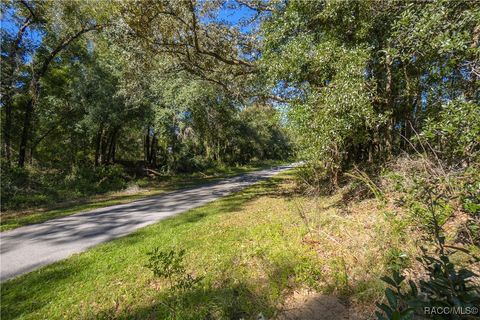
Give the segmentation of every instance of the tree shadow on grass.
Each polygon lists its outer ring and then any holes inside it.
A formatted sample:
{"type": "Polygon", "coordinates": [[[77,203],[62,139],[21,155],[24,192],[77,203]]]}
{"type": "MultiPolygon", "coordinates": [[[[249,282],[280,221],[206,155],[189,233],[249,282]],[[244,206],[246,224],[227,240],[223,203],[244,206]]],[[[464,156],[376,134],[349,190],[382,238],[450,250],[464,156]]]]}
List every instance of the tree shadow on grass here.
{"type": "MultiPolygon", "coordinates": [[[[220,185],[213,189],[204,186],[203,188],[186,190],[182,192],[169,194],[167,199],[167,195],[162,195],[126,205],[122,205],[79,214],[49,221],[44,224],[4,234],[2,240],[1,253],[5,254],[14,250],[25,241],[41,242],[45,244],[56,245],[69,244],[75,241],[88,241],[93,244],[123,236],[142,226],[152,223],[155,219],[159,220],[160,214],[165,217],[172,216],[172,212],[190,209],[190,203],[196,203],[200,205],[206,205],[205,200],[213,193],[217,192],[222,196],[231,190],[224,191],[220,185]]],[[[240,210],[243,204],[262,195],[271,194],[282,179],[272,178],[253,187],[245,189],[241,192],[231,195],[215,204],[195,211],[179,214],[175,224],[195,223],[207,216],[228,212],[234,212],[240,210]]],[[[236,178],[239,182],[237,186],[230,187],[232,192],[238,191],[245,187],[245,180],[252,179],[260,179],[256,176],[236,178]]],[[[227,181],[227,186],[232,185],[227,181]]]]}
{"type": "Polygon", "coordinates": [[[313,293],[295,297],[296,301],[291,301],[287,309],[271,302],[268,298],[256,295],[244,284],[239,283],[231,286],[214,289],[199,289],[181,294],[174,297],[158,296],[158,302],[132,311],[119,314],[115,308],[103,311],[96,315],[94,319],[117,319],[125,320],[136,319],[140,320],[149,319],[174,319],[178,320],[217,319],[228,319],[235,320],[246,319],[311,320],[329,320],[362,319],[350,311],[347,304],[335,296],[322,295],[313,293]]]}
{"type": "Polygon", "coordinates": [[[157,298],[157,302],[151,305],[139,308],[122,314],[116,315],[114,309],[107,310],[97,315],[97,318],[114,318],[123,320],[134,319],[224,319],[247,319],[254,318],[265,309],[271,308],[264,299],[255,295],[244,283],[237,283],[235,284],[225,284],[216,288],[200,288],[173,295],[159,294],[157,298]]]}
{"type": "Polygon", "coordinates": [[[267,261],[265,257],[260,257],[259,261],[261,270],[265,272],[264,276],[260,275],[254,278],[236,278],[232,273],[224,274],[215,279],[211,285],[204,284],[193,289],[177,292],[167,290],[155,293],[155,301],[151,304],[133,308],[127,305],[119,308],[118,306],[102,310],[95,315],[95,319],[179,319],[258,319],[264,317],[268,319],[276,318],[280,311],[280,302],[284,298],[281,293],[289,290],[297,261],[285,258],[274,261],[267,261]]]}
{"type": "Polygon", "coordinates": [[[16,278],[1,284],[1,301],[0,312],[2,320],[13,319],[26,314],[32,314],[41,309],[50,303],[58,293],[58,290],[65,287],[65,282],[74,274],[78,272],[82,269],[82,265],[75,265],[71,263],[61,262],[46,268],[44,268],[29,274],[25,277],[16,278]]]}
{"type": "Polygon", "coordinates": [[[181,292],[174,293],[170,292],[160,292],[156,294],[155,301],[151,304],[138,307],[132,309],[127,305],[123,311],[121,306],[115,306],[101,311],[95,314],[91,319],[120,319],[124,320],[135,319],[143,320],[148,319],[243,319],[257,319],[258,315],[263,315],[269,318],[275,313],[275,306],[267,296],[258,294],[253,291],[250,284],[242,282],[230,280],[226,280],[221,283],[210,287],[201,287],[181,292]]]}
{"type": "MultiPolygon", "coordinates": [[[[67,262],[60,262],[32,273],[27,276],[12,280],[2,284],[1,289],[1,311],[2,319],[11,319],[20,317],[24,315],[33,315],[56,299],[59,291],[68,290],[68,286],[72,281],[74,275],[85,269],[85,263],[89,264],[90,259],[82,259],[75,263],[67,262]]],[[[268,295],[255,294],[251,286],[242,282],[223,281],[223,283],[210,288],[198,289],[183,293],[179,299],[186,302],[182,318],[188,319],[198,319],[219,318],[235,319],[255,317],[262,311],[265,315],[272,313],[275,307],[268,295]]],[[[276,196],[276,188],[284,179],[273,177],[256,186],[246,189],[240,193],[232,195],[225,199],[220,200],[218,204],[204,212],[203,209],[177,216],[171,220],[176,224],[194,223],[208,216],[241,210],[245,203],[261,196],[276,196]]],[[[96,318],[113,318],[130,319],[147,319],[151,318],[160,319],[167,318],[172,312],[164,303],[158,302],[146,307],[130,310],[123,315],[118,313],[116,309],[107,310],[97,314],[96,318]]],[[[118,240],[132,245],[142,238],[142,232],[138,232],[118,240]]],[[[272,274],[286,274],[273,269],[272,274]]],[[[157,301],[162,301],[161,294],[157,301]]]]}
{"type": "Polygon", "coordinates": [[[174,222],[171,226],[177,226],[189,223],[195,223],[200,221],[204,218],[220,214],[238,212],[242,210],[247,203],[263,196],[276,197],[283,197],[278,191],[278,187],[284,180],[280,177],[272,177],[267,180],[263,181],[259,184],[242,190],[241,192],[230,195],[225,198],[218,200],[218,204],[206,207],[206,209],[200,208],[191,213],[185,213],[174,217],[174,222]]]}

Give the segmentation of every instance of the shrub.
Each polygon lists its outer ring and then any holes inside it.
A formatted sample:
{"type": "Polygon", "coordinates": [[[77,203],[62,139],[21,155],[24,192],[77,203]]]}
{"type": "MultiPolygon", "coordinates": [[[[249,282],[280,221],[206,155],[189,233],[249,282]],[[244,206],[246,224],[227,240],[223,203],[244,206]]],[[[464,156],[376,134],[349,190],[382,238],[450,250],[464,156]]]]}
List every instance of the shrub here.
{"type": "Polygon", "coordinates": [[[165,297],[161,298],[160,303],[164,305],[171,312],[175,318],[177,312],[181,311],[185,304],[187,304],[188,295],[183,294],[196,288],[202,280],[202,277],[196,277],[190,273],[187,272],[184,261],[185,255],[185,250],[169,250],[163,251],[157,247],[153,251],[148,253],[149,257],[149,260],[146,266],[153,272],[154,276],[167,281],[169,287],[165,297]]]}
{"type": "Polygon", "coordinates": [[[19,193],[28,188],[29,175],[29,171],[27,169],[23,168],[7,166],[4,162],[2,162],[1,183],[1,196],[2,210],[10,206],[13,201],[14,197],[19,193]]]}
{"type": "Polygon", "coordinates": [[[15,210],[24,209],[36,206],[47,205],[55,202],[69,200],[78,197],[124,189],[126,187],[128,178],[122,166],[118,165],[113,165],[98,167],[93,167],[85,166],[79,167],[75,166],[67,173],[61,170],[42,170],[29,167],[23,168],[7,165],[2,167],[1,191],[1,206],[2,210],[15,210]]]}
{"type": "Polygon", "coordinates": [[[480,150],[480,143],[478,138],[480,135],[480,109],[476,103],[459,100],[453,100],[443,106],[440,112],[434,117],[427,120],[423,131],[419,137],[417,137],[417,141],[424,138],[433,148],[437,155],[451,163],[458,161],[464,162],[468,165],[478,158],[480,150]]]}
{"type": "Polygon", "coordinates": [[[114,164],[115,165],[102,166],[96,169],[97,173],[96,179],[97,179],[96,186],[97,184],[97,192],[101,192],[114,191],[124,189],[127,185],[127,178],[124,170],[122,166],[114,164]]]}
{"type": "MultiPolygon", "coordinates": [[[[441,246],[437,255],[428,254],[424,248],[423,255],[417,259],[422,265],[427,274],[427,278],[416,283],[410,279],[408,289],[404,290],[403,285],[406,278],[395,271],[391,277],[382,277],[382,280],[391,286],[385,290],[385,295],[388,303],[376,304],[380,310],[376,312],[378,320],[391,319],[414,319],[415,315],[429,318],[429,315],[425,313],[425,308],[439,307],[462,308],[466,312],[480,305],[480,291],[471,280],[478,275],[465,268],[457,268],[449,257],[456,251],[445,251],[441,246]]],[[[442,315],[435,315],[434,319],[461,319],[453,314],[444,314],[442,315]]]]}
{"type": "Polygon", "coordinates": [[[52,197],[51,199],[48,195],[42,194],[17,194],[10,198],[8,202],[9,202],[9,204],[13,209],[18,208],[24,208],[42,205],[48,204],[48,203],[52,202],[52,197]]]}
{"type": "Polygon", "coordinates": [[[173,250],[163,251],[156,247],[152,252],[148,253],[149,257],[149,261],[146,266],[151,270],[156,277],[167,280],[169,283],[172,290],[188,290],[193,288],[203,279],[200,277],[196,277],[186,271],[186,268],[184,264],[185,250],[173,250]]]}
{"type": "MultiPolygon", "coordinates": [[[[468,211],[475,210],[478,201],[475,191],[479,178],[466,172],[446,174],[438,174],[431,162],[424,162],[426,169],[412,178],[408,187],[403,186],[400,188],[404,194],[404,203],[409,209],[413,220],[426,237],[423,238],[430,241],[435,251],[430,253],[423,247],[421,256],[416,259],[420,264],[426,276],[417,282],[410,280],[406,290],[404,284],[406,277],[400,275],[399,270],[394,270],[392,277],[383,277],[382,280],[391,286],[384,291],[388,303],[377,304],[380,310],[376,313],[378,319],[413,319],[418,317],[423,318],[446,319],[461,319],[454,314],[432,315],[426,314],[425,308],[439,307],[462,308],[467,312],[480,304],[480,290],[472,280],[478,276],[467,268],[461,268],[452,262],[451,256],[458,251],[469,253],[466,249],[445,244],[444,224],[455,212],[462,208],[466,212],[475,215],[479,214],[468,211]],[[461,198],[460,204],[455,200],[461,198]]],[[[472,255],[474,261],[479,259],[472,255]]]]}
{"type": "Polygon", "coordinates": [[[477,165],[472,167],[464,173],[463,178],[459,182],[459,190],[460,188],[459,197],[463,211],[468,214],[468,220],[466,224],[466,228],[465,233],[468,234],[464,237],[470,242],[480,248],[480,169],[477,165]]]}
{"type": "Polygon", "coordinates": [[[127,183],[127,176],[122,166],[117,164],[108,166],[92,167],[88,166],[78,167],[73,167],[69,175],[65,179],[67,189],[74,191],[80,195],[88,195],[98,193],[103,193],[109,191],[113,191],[120,190],[126,187],[127,183]]]}
{"type": "MultiPolygon", "coordinates": [[[[51,187],[46,187],[49,185],[49,179],[46,174],[31,168],[22,168],[7,165],[2,166],[1,189],[1,210],[7,210],[11,209],[18,210],[33,206],[46,204],[52,201],[56,198],[56,191],[51,187]]],[[[50,179],[54,181],[59,179],[50,179]]],[[[55,184],[50,184],[52,186],[55,184]]]]}

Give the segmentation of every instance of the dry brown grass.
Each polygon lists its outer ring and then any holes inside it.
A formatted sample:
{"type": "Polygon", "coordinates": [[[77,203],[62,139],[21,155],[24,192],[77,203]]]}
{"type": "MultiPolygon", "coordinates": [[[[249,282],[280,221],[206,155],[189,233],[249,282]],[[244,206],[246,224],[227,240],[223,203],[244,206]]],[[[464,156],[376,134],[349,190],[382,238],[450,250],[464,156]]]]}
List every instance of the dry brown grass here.
{"type": "Polygon", "coordinates": [[[396,225],[397,216],[387,214],[391,208],[382,207],[376,199],[368,199],[351,203],[346,210],[342,205],[342,193],[329,197],[292,199],[292,210],[297,211],[302,220],[308,224],[310,232],[303,239],[304,243],[310,245],[317,253],[320,263],[319,267],[322,275],[322,280],[319,284],[317,290],[326,294],[333,294],[347,299],[349,304],[359,313],[367,317],[371,315],[375,307],[375,303],[383,299],[383,284],[378,278],[389,272],[387,268],[394,267],[391,254],[402,253],[408,258],[416,253],[415,238],[408,235],[396,225]]]}

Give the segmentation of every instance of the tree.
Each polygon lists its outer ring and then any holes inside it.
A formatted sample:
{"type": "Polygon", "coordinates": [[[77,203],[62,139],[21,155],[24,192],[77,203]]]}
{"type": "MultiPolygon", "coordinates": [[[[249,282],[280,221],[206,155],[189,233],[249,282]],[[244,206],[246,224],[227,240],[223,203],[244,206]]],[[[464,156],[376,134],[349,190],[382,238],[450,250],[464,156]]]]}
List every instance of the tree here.
{"type": "MultiPolygon", "coordinates": [[[[102,29],[109,11],[107,7],[93,8],[83,1],[35,1],[29,2],[25,0],[7,3],[5,10],[14,11],[17,18],[24,21],[18,31],[9,54],[9,59],[19,61],[18,56],[27,28],[37,32],[40,43],[34,52],[30,52],[31,62],[28,67],[29,81],[24,84],[28,91],[29,98],[25,105],[22,133],[20,137],[18,163],[19,167],[23,167],[25,163],[27,147],[31,141],[31,128],[36,106],[40,98],[43,79],[47,74],[52,63],[77,40],[89,32],[102,29]]],[[[4,130],[7,140],[5,144],[10,144],[11,118],[11,108],[12,84],[17,82],[19,76],[14,67],[7,85],[7,94],[4,100],[6,112],[6,118],[4,130]]]]}
{"type": "Polygon", "coordinates": [[[283,91],[283,96],[291,101],[292,108],[291,115],[292,124],[302,157],[318,163],[317,167],[329,174],[335,183],[340,172],[349,168],[352,163],[362,161],[381,162],[390,158],[396,153],[409,150],[409,138],[421,129],[427,116],[437,113],[442,102],[463,97],[478,104],[478,25],[479,9],[471,1],[459,2],[443,1],[434,3],[357,1],[352,2],[336,1],[288,1],[277,7],[263,25],[264,47],[261,66],[269,79],[272,90],[283,91]]]}
{"type": "Polygon", "coordinates": [[[239,29],[212,18],[221,7],[221,2],[213,1],[198,2],[193,0],[177,1],[153,1],[123,2],[123,18],[126,23],[126,33],[130,39],[155,56],[168,57],[170,62],[169,71],[174,72],[186,71],[196,79],[201,79],[215,84],[236,95],[242,95],[242,84],[250,79],[255,72],[254,57],[256,53],[255,40],[251,35],[242,33],[239,29]]]}

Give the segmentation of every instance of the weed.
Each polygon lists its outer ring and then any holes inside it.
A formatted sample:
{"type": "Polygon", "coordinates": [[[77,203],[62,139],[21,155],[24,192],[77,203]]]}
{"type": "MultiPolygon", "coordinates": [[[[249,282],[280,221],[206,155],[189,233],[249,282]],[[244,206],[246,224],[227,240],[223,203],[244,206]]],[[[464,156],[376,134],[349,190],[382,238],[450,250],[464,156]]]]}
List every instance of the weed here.
{"type": "Polygon", "coordinates": [[[186,271],[186,268],[184,264],[185,250],[183,249],[178,251],[174,250],[165,251],[161,251],[161,248],[157,247],[153,251],[148,253],[149,257],[149,263],[145,266],[152,270],[153,274],[158,278],[165,279],[169,282],[171,289],[183,291],[184,290],[190,290],[200,283],[203,277],[196,277],[186,271]]]}

